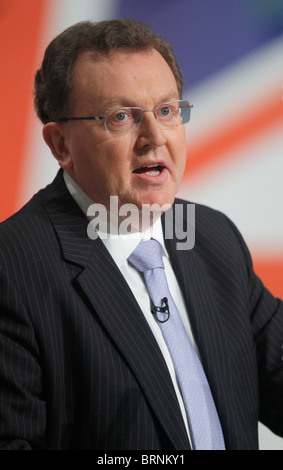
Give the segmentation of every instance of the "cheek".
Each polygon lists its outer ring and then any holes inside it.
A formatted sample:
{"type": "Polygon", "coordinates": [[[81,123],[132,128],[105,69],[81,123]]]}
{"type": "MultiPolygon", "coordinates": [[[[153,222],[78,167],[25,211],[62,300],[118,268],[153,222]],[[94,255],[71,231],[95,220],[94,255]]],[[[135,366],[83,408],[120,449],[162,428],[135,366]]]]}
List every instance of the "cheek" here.
{"type": "Polygon", "coordinates": [[[123,186],[127,181],[130,170],[130,166],[132,159],[132,149],[127,139],[121,139],[116,137],[109,140],[98,145],[93,146],[94,151],[88,153],[85,159],[86,160],[85,171],[89,171],[89,177],[93,176],[100,188],[102,185],[117,191],[117,186],[123,186]]]}
{"type": "Polygon", "coordinates": [[[94,155],[97,155],[96,162],[98,157],[99,159],[98,164],[102,171],[105,170],[112,179],[122,179],[127,177],[131,164],[133,156],[133,151],[134,145],[133,138],[131,138],[131,135],[124,135],[122,136],[115,136],[111,138],[106,142],[102,145],[96,147],[94,155]]]}
{"type": "Polygon", "coordinates": [[[169,151],[171,155],[173,162],[174,160],[175,165],[180,172],[184,171],[186,160],[187,148],[186,135],[182,128],[181,127],[181,132],[173,138],[169,140],[169,151]]]}
{"type": "Polygon", "coordinates": [[[181,149],[183,150],[184,154],[186,154],[187,140],[186,135],[186,131],[185,126],[181,126],[179,127],[180,133],[178,140],[180,148],[181,149]]]}

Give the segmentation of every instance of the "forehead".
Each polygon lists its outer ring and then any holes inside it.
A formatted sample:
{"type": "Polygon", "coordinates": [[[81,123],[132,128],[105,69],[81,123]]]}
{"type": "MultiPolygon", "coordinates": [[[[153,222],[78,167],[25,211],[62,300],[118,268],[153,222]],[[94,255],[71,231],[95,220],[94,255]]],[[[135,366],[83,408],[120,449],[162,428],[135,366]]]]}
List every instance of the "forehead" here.
{"type": "Polygon", "coordinates": [[[178,91],[175,78],[168,64],[156,50],[133,52],[121,51],[119,50],[107,56],[94,54],[87,52],[82,53],[78,58],[74,67],[73,82],[74,95],[78,101],[86,98],[90,100],[94,99],[99,102],[106,102],[110,105],[112,101],[126,105],[122,100],[132,102],[132,105],[138,105],[138,101],[142,102],[148,100],[178,99],[178,91]]]}

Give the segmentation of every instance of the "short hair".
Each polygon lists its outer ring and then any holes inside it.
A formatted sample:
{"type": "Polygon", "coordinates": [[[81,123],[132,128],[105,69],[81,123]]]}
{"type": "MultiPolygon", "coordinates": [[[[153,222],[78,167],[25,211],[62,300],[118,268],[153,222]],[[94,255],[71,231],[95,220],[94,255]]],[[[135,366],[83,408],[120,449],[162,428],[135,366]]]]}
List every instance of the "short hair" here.
{"type": "Polygon", "coordinates": [[[88,21],[79,22],[68,28],[52,40],[46,49],[41,68],[37,72],[35,76],[34,99],[35,109],[39,118],[43,124],[53,121],[58,121],[71,113],[73,77],[74,64],[81,53],[89,51],[95,54],[107,56],[118,50],[123,50],[130,53],[147,50],[157,50],[165,60],[172,71],[175,78],[180,99],[182,98],[183,78],[172,47],[166,40],[156,35],[150,25],[133,19],[116,19],[114,20],[107,20],[95,23],[88,21]]]}

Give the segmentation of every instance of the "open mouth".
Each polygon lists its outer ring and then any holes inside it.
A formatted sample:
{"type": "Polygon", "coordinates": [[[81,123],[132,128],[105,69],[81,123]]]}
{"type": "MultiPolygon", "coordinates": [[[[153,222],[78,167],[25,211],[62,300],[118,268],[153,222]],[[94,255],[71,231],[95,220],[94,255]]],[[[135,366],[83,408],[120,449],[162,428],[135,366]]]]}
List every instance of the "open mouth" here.
{"type": "Polygon", "coordinates": [[[163,166],[157,164],[155,165],[151,165],[143,167],[141,167],[133,171],[133,173],[141,174],[145,174],[148,176],[159,176],[164,168],[163,166]]]}

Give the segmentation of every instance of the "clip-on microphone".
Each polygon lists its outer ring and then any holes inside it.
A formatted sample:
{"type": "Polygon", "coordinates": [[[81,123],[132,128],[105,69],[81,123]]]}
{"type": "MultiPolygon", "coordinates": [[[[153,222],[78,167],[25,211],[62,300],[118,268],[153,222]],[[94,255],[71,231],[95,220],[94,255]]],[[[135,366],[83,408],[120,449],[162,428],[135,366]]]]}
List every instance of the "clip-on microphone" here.
{"type": "Polygon", "coordinates": [[[168,306],[168,301],[167,297],[164,297],[164,298],[160,301],[166,305],[162,307],[157,306],[153,306],[153,310],[155,310],[151,312],[156,316],[157,321],[161,323],[165,323],[169,319],[170,315],[169,304],[168,306]],[[158,318],[158,313],[162,313],[167,315],[167,317],[163,320],[158,318]]]}

